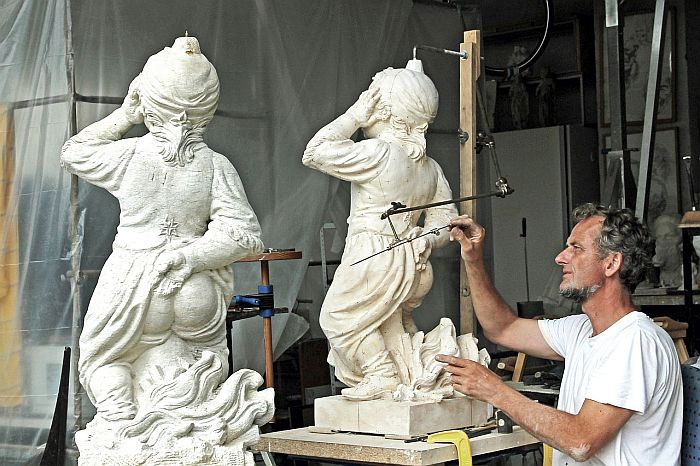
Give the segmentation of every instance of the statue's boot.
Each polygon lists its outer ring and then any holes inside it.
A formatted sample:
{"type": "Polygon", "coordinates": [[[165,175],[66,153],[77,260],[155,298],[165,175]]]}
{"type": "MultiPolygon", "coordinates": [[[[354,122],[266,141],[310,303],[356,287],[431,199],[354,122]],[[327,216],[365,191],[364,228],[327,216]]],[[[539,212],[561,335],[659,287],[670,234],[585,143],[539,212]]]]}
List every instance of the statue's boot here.
{"type": "Polygon", "coordinates": [[[400,382],[396,370],[395,364],[390,358],[388,350],[384,349],[372,355],[362,366],[364,377],[356,386],[341,390],[341,394],[346,398],[357,401],[391,397],[391,393],[395,390],[400,382]]]}
{"type": "Polygon", "coordinates": [[[133,395],[132,382],[130,370],[126,365],[109,365],[98,368],[95,372],[91,380],[91,384],[92,394],[94,398],[93,402],[96,406],[97,412],[95,417],[103,420],[112,422],[133,419],[136,414],[136,407],[133,401],[133,395]]]}

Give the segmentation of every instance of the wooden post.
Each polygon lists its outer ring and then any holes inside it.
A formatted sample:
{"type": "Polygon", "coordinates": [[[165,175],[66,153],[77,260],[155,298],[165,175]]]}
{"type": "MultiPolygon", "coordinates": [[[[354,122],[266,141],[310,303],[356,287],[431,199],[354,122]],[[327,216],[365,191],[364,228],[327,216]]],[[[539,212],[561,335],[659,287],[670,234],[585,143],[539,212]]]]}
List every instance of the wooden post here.
{"type": "MultiPolygon", "coordinates": [[[[464,31],[464,41],[460,46],[460,51],[466,51],[469,58],[460,60],[460,128],[468,137],[466,143],[460,145],[460,197],[470,196],[474,194],[476,142],[476,82],[480,74],[480,31],[476,30],[464,31]]],[[[460,334],[475,333],[476,327],[473,305],[470,294],[465,268],[460,266],[460,334]]],[[[473,200],[460,205],[460,213],[473,216],[474,212],[473,200]]]]}
{"type": "MultiPolygon", "coordinates": [[[[265,360],[265,379],[267,388],[274,387],[273,356],[272,322],[270,317],[263,317],[263,330],[264,338],[265,360]]],[[[261,285],[270,285],[269,274],[269,264],[267,260],[261,260],[261,285]]]]}

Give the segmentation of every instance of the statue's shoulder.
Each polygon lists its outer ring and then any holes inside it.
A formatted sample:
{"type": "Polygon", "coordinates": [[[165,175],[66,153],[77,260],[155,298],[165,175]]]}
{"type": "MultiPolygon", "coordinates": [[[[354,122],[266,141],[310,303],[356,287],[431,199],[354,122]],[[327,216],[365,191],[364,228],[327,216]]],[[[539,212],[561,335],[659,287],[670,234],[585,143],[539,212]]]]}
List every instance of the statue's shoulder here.
{"type": "Polygon", "coordinates": [[[211,161],[214,171],[222,171],[228,173],[232,173],[237,174],[237,171],[230,160],[224,155],[213,150],[206,146],[206,150],[211,161]]]}
{"type": "Polygon", "coordinates": [[[425,158],[426,162],[430,167],[440,171],[442,171],[442,169],[439,163],[434,159],[426,155],[425,158]]]}

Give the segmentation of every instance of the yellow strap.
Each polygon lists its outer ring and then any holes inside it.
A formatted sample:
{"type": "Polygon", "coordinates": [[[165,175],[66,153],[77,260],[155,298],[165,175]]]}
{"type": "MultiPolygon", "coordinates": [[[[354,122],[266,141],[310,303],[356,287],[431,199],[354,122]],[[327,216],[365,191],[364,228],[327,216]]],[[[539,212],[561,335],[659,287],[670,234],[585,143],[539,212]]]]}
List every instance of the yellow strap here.
{"type": "Polygon", "coordinates": [[[472,456],[470,442],[466,432],[459,430],[451,430],[430,434],[427,439],[427,443],[453,443],[457,450],[459,466],[472,466],[472,456]]]}
{"type": "Polygon", "coordinates": [[[552,466],[553,456],[553,451],[552,447],[547,444],[543,444],[543,466],[552,466]]]}

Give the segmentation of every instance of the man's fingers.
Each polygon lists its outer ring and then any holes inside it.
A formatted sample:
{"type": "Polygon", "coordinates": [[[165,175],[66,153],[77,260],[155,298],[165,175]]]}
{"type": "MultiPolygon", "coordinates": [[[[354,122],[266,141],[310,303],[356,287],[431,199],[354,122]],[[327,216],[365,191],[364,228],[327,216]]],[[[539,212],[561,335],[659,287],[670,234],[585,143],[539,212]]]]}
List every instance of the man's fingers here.
{"type": "Polygon", "coordinates": [[[449,355],[441,354],[436,355],[436,361],[447,363],[448,365],[447,367],[451,366],[458,367],[466,367],[471,361],[461,358],[449,355]]]}

